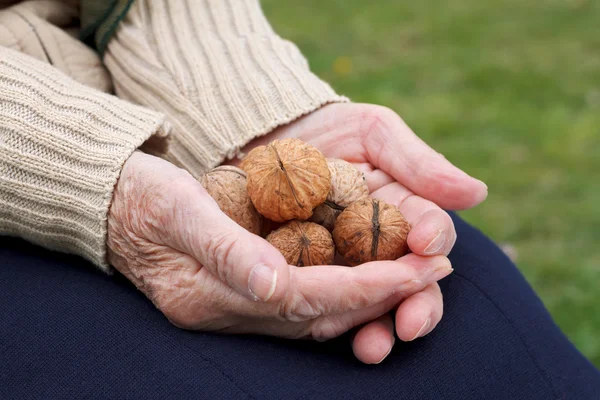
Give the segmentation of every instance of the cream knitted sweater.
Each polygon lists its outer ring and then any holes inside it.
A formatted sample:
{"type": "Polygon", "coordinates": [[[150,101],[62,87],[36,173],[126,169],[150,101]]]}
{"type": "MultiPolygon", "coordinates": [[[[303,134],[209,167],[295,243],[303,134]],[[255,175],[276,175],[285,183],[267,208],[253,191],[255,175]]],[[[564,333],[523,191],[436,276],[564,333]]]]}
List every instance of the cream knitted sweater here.
{"type": "Polygon", "coordinates": [[[158,154],[198,176],[236,154],[249,141],[328,103],[347,101],[309,71],[306,61],[295,46],[277,36],[264,17],[257,0],[136,0],[105,49],[104,67],[95,53],[74,38],[75,27],[70,25],[78,11],[76,1],[38,0],[17,4],[0,10],[0,235],[18,236],[45,247],[82,256],[108,272],[106,249],[106,222],[114,187],[125,160],[138,148],[158,154]],[[170,130],[168,146],[163,145],[170,130]]]}

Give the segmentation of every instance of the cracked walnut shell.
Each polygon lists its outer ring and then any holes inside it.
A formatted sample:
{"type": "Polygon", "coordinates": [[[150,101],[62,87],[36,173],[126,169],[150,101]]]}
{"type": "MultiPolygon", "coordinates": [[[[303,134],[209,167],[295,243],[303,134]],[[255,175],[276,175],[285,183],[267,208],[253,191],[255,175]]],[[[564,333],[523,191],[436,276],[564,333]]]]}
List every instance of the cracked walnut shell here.
{"type": "Polygon", "coordinates": [[[247,192],[246,185],[247,176],[243,170],[233,166],[220,166],[204,174],[199,180],[202,185],[209,194],[217,203],[222,211],[235,222],[250,232],[259,235],[261,231],[262,218],[253,205],[247,192]]]}
{"type": "Polygon", "coordinates": [[[331,231],[333,230],[335,221],[341,212],[347,207],[354,202],[369,196],[369,190],[363,173],[350,163],[344,160],[338,159],[327,159],[328,165],[331,175],[331,187],[328,196],[324,203],[315,208],[313,215],[310,220],[319,224],[331,231]]]}
{"type": "Polygon", "coordinates": [[[296,139],[290,139],[276,140],[265,146],[260,146],[250,151],[242,162],[241,166],[248,176],[247,191],[254,205],[260,214],[275,222],[282,222],[294,219],[305,220],[311,217],[314,208],[325,201],[331,185],[331,175],[325,158],[316,148],[296,139]]]}
{"type": "Polygon", "coordinates": [[[299,266],[297,267],[316,265],[329,265],[333,263],[335,254],[335,246],[331,234],[323,227],[315,223],[299,221],[294,220],[287,223],[269,234],[266,239],[283,254],[288,264],[299,266]]]}
{"type": "Polygon", "coordinates": [[[371,261],[386,260],[394,260],[408,253],[409,249],[407,242],[407,237],[411,227],[398,208],[381,200],[367,198],[354,203],[345,209],[338,217],[336,221],[333,236],[337,249],[350,265],[356,265],[371,261]]]}

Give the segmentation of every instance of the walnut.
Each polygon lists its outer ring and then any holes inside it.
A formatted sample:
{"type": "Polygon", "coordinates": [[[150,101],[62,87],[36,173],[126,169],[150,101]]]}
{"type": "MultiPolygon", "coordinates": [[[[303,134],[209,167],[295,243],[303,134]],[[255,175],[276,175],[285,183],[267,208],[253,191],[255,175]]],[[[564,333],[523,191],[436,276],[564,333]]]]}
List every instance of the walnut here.
{"type": "Polygon", "coordinates": [[[252,233],[259,235],[261,230],[262,217],[255,209],[248,195],[246,187],[246,173],[242,170],[233,166],[220,166],[208,172],[199,179],[200,183],[217,203],[222,211],[234,221],[252,233]]]}
{"type": "Polygon", "coordinates": [[[330,189],[331,176],[324,156],[315,148],[297,139],[285,139],[274,141],[265,146],[260,146],[250,151],[240,166],[248,173],[247,191],[254,205],[260,214],[276,222],[282,222],[294,219],[306,220],[311,216],[314,208],[324,202],[330,189]]]}
{"type": "Polygon", "coordinates": [[[266,239],[283,254],[288,264],[297,266],[328,265],[333,263],[335,254],[335,248],[331,234],[323,227],[315,223],[294,220],[286,223],[278,229],[269,234],[266,239]]]}
{"type": "Polygon", "coordinates": [[[348,206],[354,202],[369,196],[369,190],[363,173],[350,163],[340,159],[327,159],[328,165],[331,175],[331,188],[327,197],[324,203],[315,208],[313,215],[310,220],[322,225],[330,231],[334,229],[334,223],[339,214],[348,206]]]}
{"type": "Polygon", "coordinates": [[[407,237],[411,227],[398,208],[381,200],[367,198],[354,203],[345,209],[337,218],[333,232],[333,236],[337,249],[350,265],[356,265],[371,261],[382,260],[394,260],[408,253],[407,237]]]}

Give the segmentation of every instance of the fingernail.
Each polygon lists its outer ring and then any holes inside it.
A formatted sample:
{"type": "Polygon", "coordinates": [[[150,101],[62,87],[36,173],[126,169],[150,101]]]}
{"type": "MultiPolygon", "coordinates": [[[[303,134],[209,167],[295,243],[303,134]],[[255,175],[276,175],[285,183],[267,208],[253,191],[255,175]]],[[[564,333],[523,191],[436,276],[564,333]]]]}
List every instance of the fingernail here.
{"type": "Polygon", "coordinates": [[[277,282],[277,271],[269,266],[264,264],[259,264],[254,267],[249,276],[248,285],[250,293],[255,300],[268,301],[272,296],[275,291],[277,282]]]}
{"type": "Polygon", "coordinates": [[[428,329],[431,322],[431,318],[428,318],[421,327],[418,331],[414,338],[409,341],[412,341],[420,337],[425,333],[426,333],[428,329]]]}
{"type": "Polygon", "coordinates": [[[441,250],[445,243],[446,239],[446,235],[445,235],[443,230],[439,230],[437,235],[434,238],[428,245],[424,250],[423,253],[426,255],[432,255],[437,253],[441,250]]]}
{"type": "Polygon", "coordinates": [[[372,363],[375,365],[379,364],[384,361],[391,352],[393,348],[395,342],[395,338],[392,338],[391,344],[388,351],[387,352],[378,362],[372,363]]]}
{"type": "MultiPolygon", "coordinates": [[[[450,266],[446,266],[439,267],[435,269],[434,270],[432,276],[435,276],[443,274],[442,278],[448,275],[454,271],[454,269],[450,266]]],[[[441,279],[441,278],[442,277],[438,278],[441,279]]]]}
{"type": "Polygon", "coordinates": [[[485,187],[486,190],[488,190],[488,186],[482,181],[478,179],[476,180],[484,187],[485,187]]]}

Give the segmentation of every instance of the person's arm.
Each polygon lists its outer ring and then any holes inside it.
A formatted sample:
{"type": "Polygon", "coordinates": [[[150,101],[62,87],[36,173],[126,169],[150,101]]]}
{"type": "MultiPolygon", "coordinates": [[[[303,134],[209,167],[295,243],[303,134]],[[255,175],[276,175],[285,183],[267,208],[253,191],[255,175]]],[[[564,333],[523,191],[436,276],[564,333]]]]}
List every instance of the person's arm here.
{"type": "Polygon", "coordinates": [[[173,125],[173,139],[166,159],[184,167],[196,177],[209,169],[238,154],[239,150],[254,138],[267,134],[278,126],[286,124],[329,103],[348,101],[310,71],[307,61],[294,44],[279,37],[273,30],[264,16],[258,0],[226,1],[216,0],[136,0],[105,47],[103,60],[112,76],[116,93],[120,97],[165,113],[173,125]]]}
{"type": "Polygon", "coordinates": [[[402,260],[366,264],[352,269],[340,266],[298,268],[288,265],[282,255],[265,240],[245,230],[226,216],[197,180],[188,173],[159,158],[134,151],[150,137],[164,133],[165,126],[161,115],[76,83],[50,66],[20,53],[0,47],[0,235],[15,235],[46,247],[81,255],[107,271],[109,262],[129,279],[176,325],[188,329],[215,330],[233,333],[260,333],[294,338],[307,337],[324,340],[337,336],[356,325],[377,318],[408,296],[421,290],[452,272],[447,257],[408,257],[402,260]]]}
{"type": "MultiPolygon", "coordinates": [[[[103,25],[97,46],[104,54],[104,61],[113,78],[116,92],[119,96],[164,112],[174,126],[172,147],[166,158],[197,176],[240,152],[276,137],[295,136],[313,144],[327,156],[345,158],[366,172],[371,195],[400,206],[411,222],[410,246],[413,253],[397,262],[430,262],[437,257],[447,255],[456,238],[452,220],[437,204],[457,208],[468,208],[482,201],[486,193],[485,186],[450,164],[416,137],[395,113],[382,107],[348,104],[327,104],[348,102],[310,72],[307,61],[293,44],[280,38],[265,19],[257,0],[137,0],[117,27],[113,37],[107,40],[111,22],[103,25]]],[[[369,309],[376,312],[338,313],[335,323],[327,317],[311,319],[310,335],[319,338],[335,336],[357,324],[373,320],[358,331],[353,344],[357,357],[367,363],[381,362],[394,342],[394,324],[386,312],[395,307],[396,333],[403,340],[411,340],[430,333],[441,319],[443,307],[441,292],[434,278],[431,285],[416,288],[408,298],[386,300],[369,309]]],[[[185,281],[178,284],[185,288],[172,294],[161,282],[179,280],[171,270],[137,262],[122,262],[116,266],[148,293],[173,300],[176,308],[168,302],[160,308],[166,313],[175,312],[178,325],[201,329],[219,329],[232,332],[261,332],[286,336],[299,327],[286,321],[282,326],[266,324],[263,317],[259,325],[231,322],[231,309],[223,314],[220,304],[210,303],[215,298],[222,298],[222,294],[206,293],[213,283],[201,285],[185,281]],[[207,307],[198,311],[197,304],[207,307]]],[[[256,277],[252,263],[260,253],[276,265],[278,258],[267,247],[247,238],[242,240],[230,230],[225,234],[213,228],[205,240],[218,242],[216,250],[190,234],[173,242],[192,242],[189,252],[209,271],[243,294],[251,277],[256,277]],[[222,258],[219,248],[233,256],[222,258]],[[214,260],[220,260],[229,265],[214,264],[214,260]]],[[[312,268],[290,269],[281,266],[273,276],[266,273],[260,280],[264,293],[276,293],[282,286],[286,291],[296,289],[297,285],[288,286],[287,276],[310,276],[312,268]]],[[[139,251],[139,246],[128,240],[114,244],[115,254],[139,251]]],[[[275,303],[282,309],[288,308],[275,295],[265,303],[275,303]]],[[[338,270],[343,274],[363,273],[355,268],[338,270]]],[[[324,283],[329,278],[320,266],[317,272],[324,283]]],[[[378,282],[375,286],[380,293],[385,292],[385,284],[378,282]]],[[[379,300],[369,294],[364,304],[379,300]]],[[[195,215],[187,208],[186,219],[195,215]]],[[[292,319],[307,317],[292,314],[292,319]]],[[[319,288],[327,293],[327,284],[319,288]]]]}
{"type": "Polygon", "coordinates": [[[123,165],[133,152],[152,136],[165,137],[167,132],[163,115],[145,108],[132,104],[78,83],[50,65],[16,51],[0,46],[0,235],[17,236],[48,248],[83,256],[105,271],[109,270],[107,258],[107,218],[114,188],[123,165]]]}

